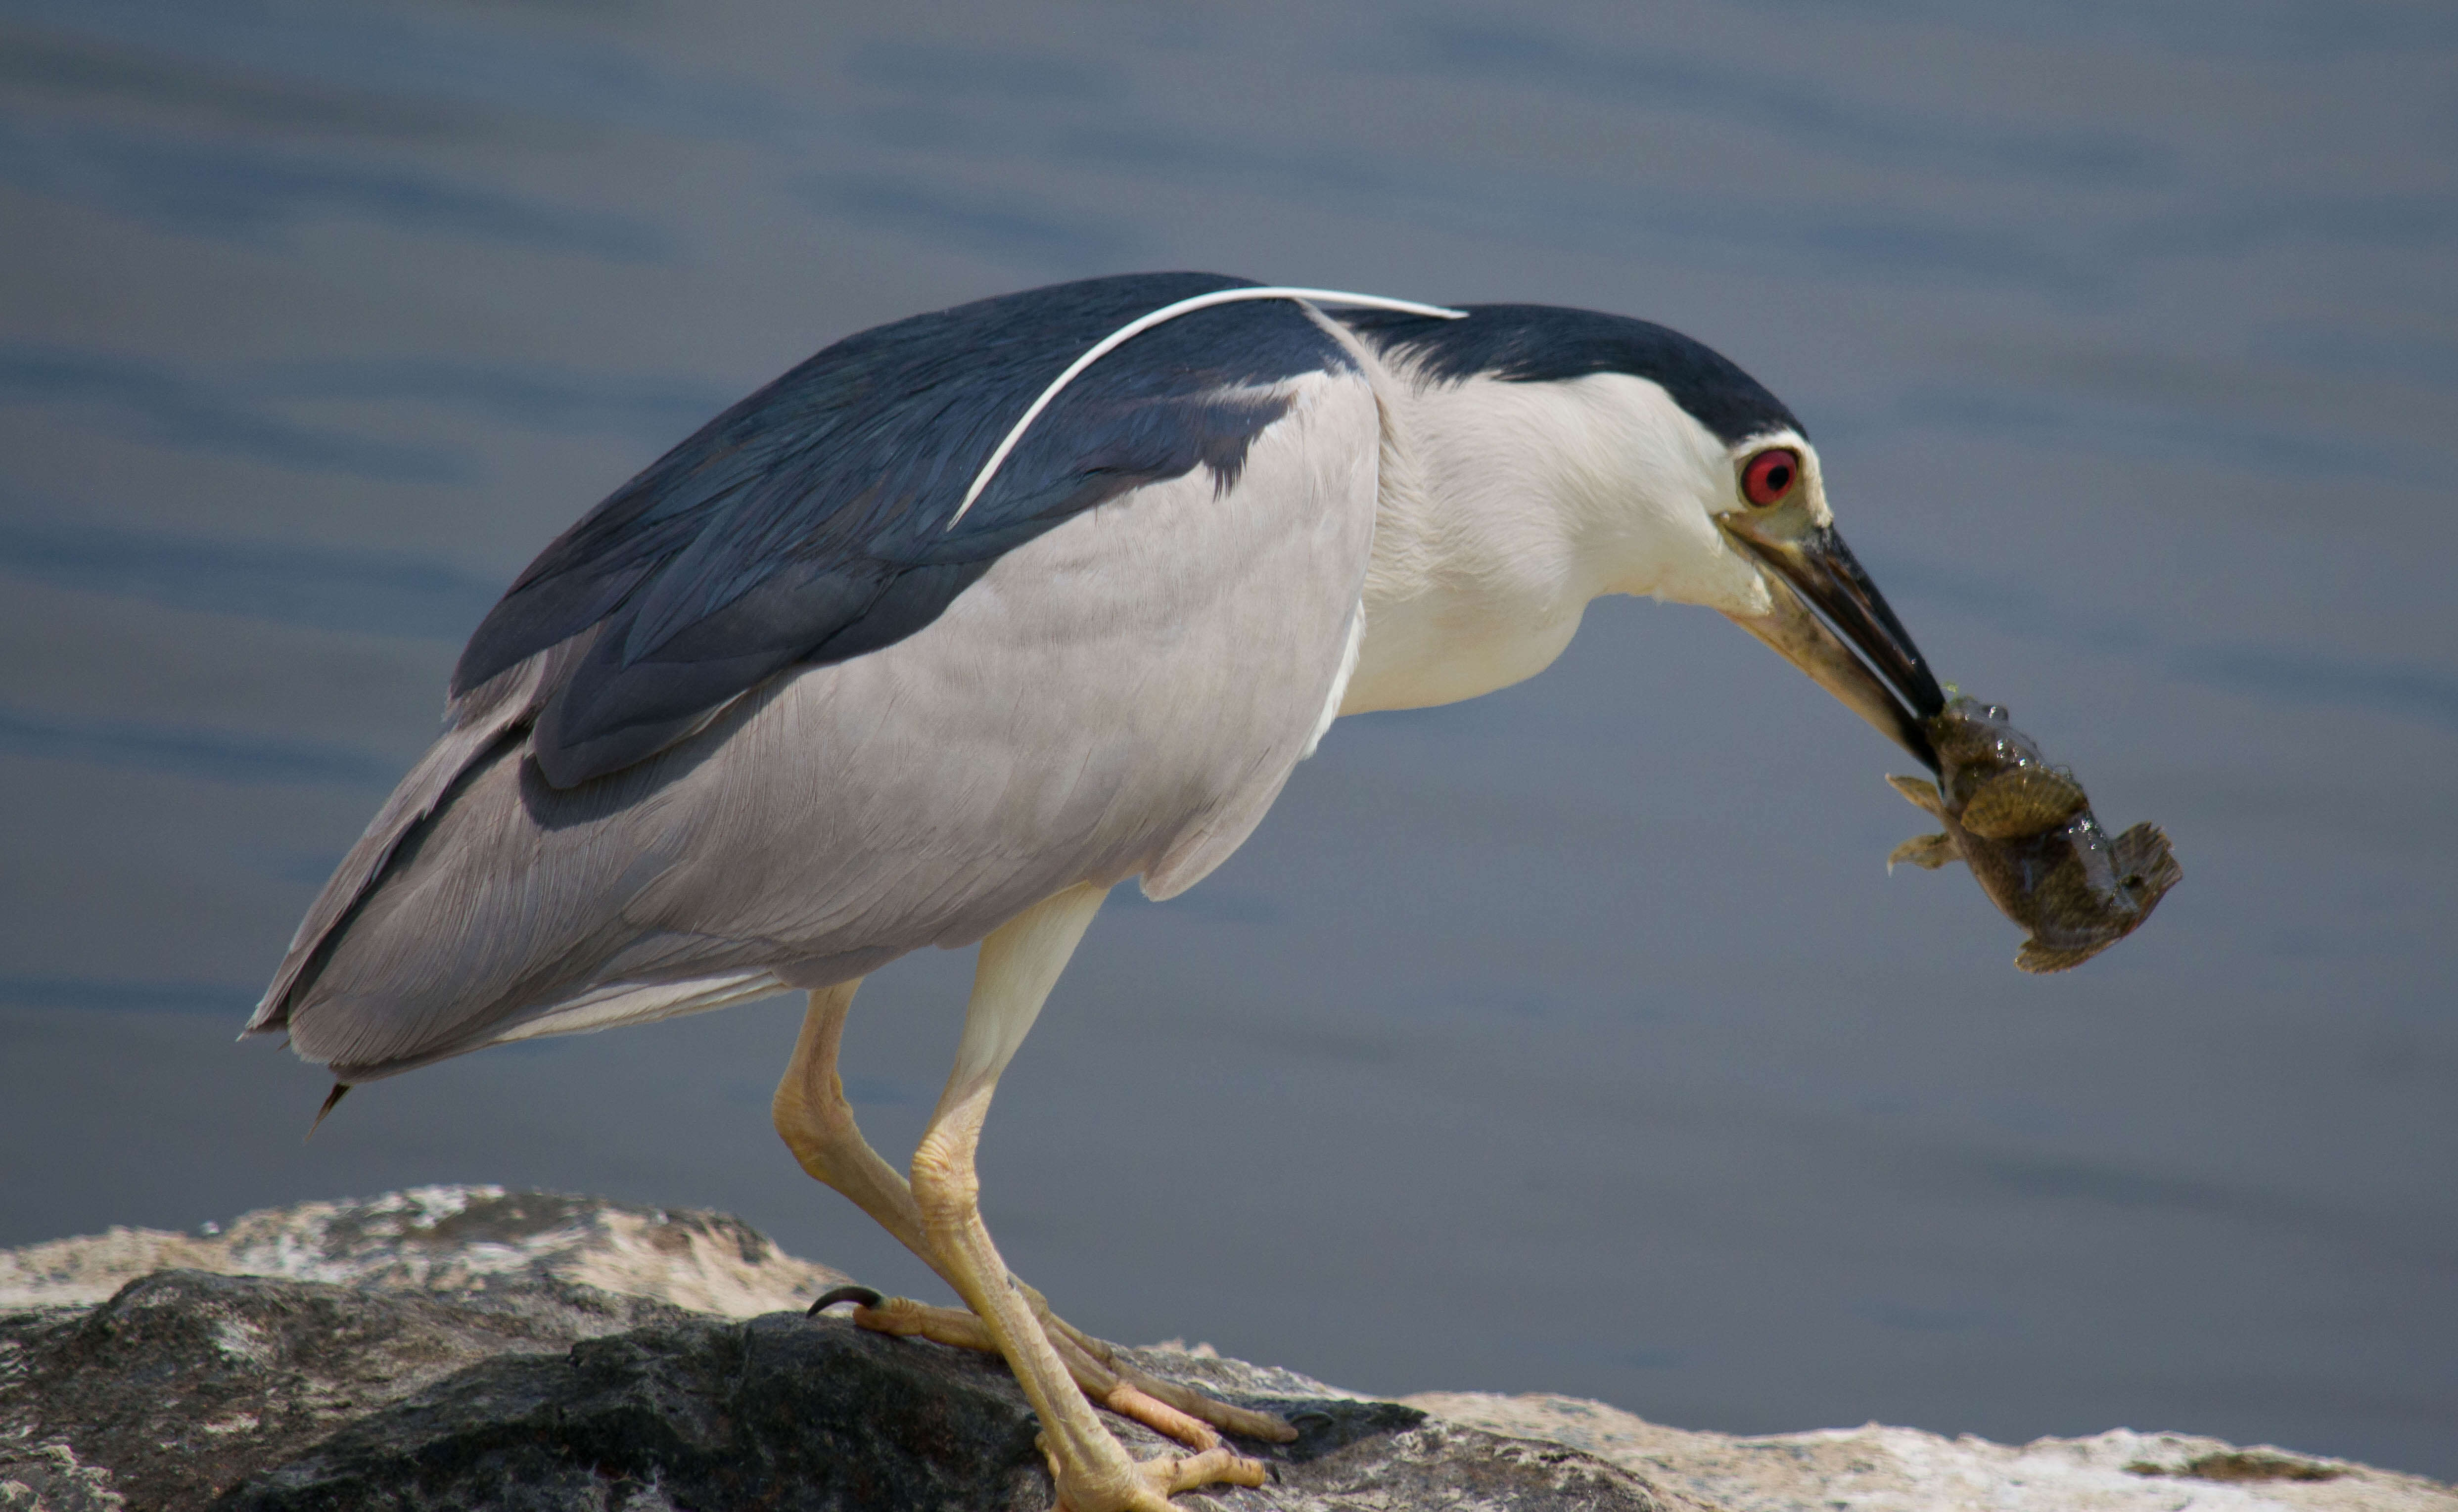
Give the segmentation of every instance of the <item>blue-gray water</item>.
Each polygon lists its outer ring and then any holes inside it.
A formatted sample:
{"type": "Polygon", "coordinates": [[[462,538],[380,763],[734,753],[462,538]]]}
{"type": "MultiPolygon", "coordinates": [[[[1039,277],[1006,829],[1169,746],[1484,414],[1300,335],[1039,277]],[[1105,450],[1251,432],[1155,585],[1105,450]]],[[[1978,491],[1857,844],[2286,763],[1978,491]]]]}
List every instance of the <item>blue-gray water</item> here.
{"type": "MultiPolygon", "coordinates": [[[[1846,531],[1944,675],[2011,707],[2115,822],[2162,821],[2188,873],[2145,932],[2067,977],[2018,976],[2015,935],[1960,873],[1885,875],[1881,859],[1923,820],[1879,780],[1902,758],[1781,663],[1704,611],[1610,601],[1552,673],[1472,705],[1341,725],[1244,852],[1185,900],[1107,912],[1003,1088],[986,1149],[989,1217],[1011,1262],[1087,1328],[1133,1341],[1179,1335],[1366,1389],[1557,1389],[1687,1425],[1762,1431],[1881,1419],[2016,1439],[2128,1424],[2272,1440],[2458,1477],[2458,977],[2449,867],[2458,850],[2458,13],[2437,4],[1539,4],[1156,12],[1144,7],[823,8],[798,3],[10,3],[0,24],[0,1244],[427,1181],[497,1180],[725,1209],[880,1285],[935,1293],[922,1269],[795,1169],[766,1123],[793,1004],[478,1055],[365,1090],[302,1146],[323,1080],[271,1046],[229,1043],[321,877],[432,731],[449,661],[495,592],[552,534],[716,408],[839,335],[920,309],[1095,271],[1186,266],[1437,300],[1553,300],[1657,318],[1723,348],[1786,398],[1818,438],[1846,531]]],[[[952,1046],[969,961],[934,955],[875,978],[857,1009],[848,1077],[878,1142],[909,1146],[952,1046]]]]}

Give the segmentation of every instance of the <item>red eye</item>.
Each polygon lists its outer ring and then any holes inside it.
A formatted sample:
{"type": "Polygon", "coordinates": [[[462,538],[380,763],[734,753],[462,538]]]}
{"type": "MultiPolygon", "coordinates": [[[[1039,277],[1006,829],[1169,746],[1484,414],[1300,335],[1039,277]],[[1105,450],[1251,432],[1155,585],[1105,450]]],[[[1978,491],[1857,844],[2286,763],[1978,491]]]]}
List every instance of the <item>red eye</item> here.
{"type": "Polygon", "coordinates": [[[1742,492],[1750,505],[1763,507],[1778,503],[1793,489],[1800,476],[1801,466],[1799,454],[1790,448],[1775,447],[1758,453],[1749,460],[1742,472],[1742,492]]]}

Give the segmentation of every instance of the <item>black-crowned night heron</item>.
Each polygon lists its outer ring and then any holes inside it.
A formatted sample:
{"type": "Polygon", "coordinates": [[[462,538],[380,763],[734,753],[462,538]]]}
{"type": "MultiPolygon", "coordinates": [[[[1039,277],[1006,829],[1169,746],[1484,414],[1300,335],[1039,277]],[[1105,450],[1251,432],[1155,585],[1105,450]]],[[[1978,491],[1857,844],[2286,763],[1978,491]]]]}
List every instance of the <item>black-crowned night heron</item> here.
{"type": "Polygon", "coordinates": [[[551,544],[481,624],[455,669],[445,734],[398,787],[312,906],[252,1023],[351,1086],[500,1042],[643,1022],[803,988],[809,1011],[774,1105],[777,1127],[807,1172],[849,1196],[949,1282],[971,1314],[864,1296],[859,1322],[999,1351],[1040,1414],[1062,1502],[1082,1512],[1161,1507],[1176,1490],[1260,1475],[1212,1430],[1285,1438],[1285,1426],[1154,1380],[1064,1323],[1006,1270],[978,1214],[974,1151],[993,1088],[1110,887],[1133,877],[1156,900],[1191,887],[1240,844],[1337,715],[1460,701],[1532,675],[1562,652],[1594,597],[1623,592],[1704,605],[1731,616],[1926,761],[1916,719],[1942,706],[1935,679],[1834,529],[1816,452],[1784,404],[1722,356],[1668,329],[1626,318],[1532,305],[1448,310],[1193,274],[1114,277],[1007,295],[844,339],[707,424],[551,544]],[[981,943],[954,1068],[906,1178],[866,1146],[834,1071],[843,1022],[861,976],[918,947],[981,943]],[[1086,1396],[1161,1428],[1196,1452],[1138,1465],[1096,1418],[1086,1396]]]}

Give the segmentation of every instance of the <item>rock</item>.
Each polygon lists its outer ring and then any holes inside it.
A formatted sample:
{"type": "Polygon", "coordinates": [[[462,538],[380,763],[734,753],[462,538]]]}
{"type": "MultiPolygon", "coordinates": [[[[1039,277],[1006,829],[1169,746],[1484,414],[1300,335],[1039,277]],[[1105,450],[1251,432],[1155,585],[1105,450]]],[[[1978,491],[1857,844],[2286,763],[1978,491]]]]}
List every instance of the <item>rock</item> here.
{"type": "Polygon", "coordinates": [[[484,1187],[436,1186],[391,1193],[367,1201],[316,1202],[251,1212],[202,1234],[126,1228],[0,1253],[0,1309],[99,1303],[138,1275],[174,1268],[459,1295],[549,1277],[738,1318],[803,1306],[820,1292],[848,1279],[840,1273],[786,1255],[758,1232],[731,1215],[484,1187]]]}
{"type": "Polygon", "coordinates": [[[36,1450],[34,1468],[54,1481],[73,1470],[92,1505],[113,1505],[105,1491],[137,1508],[197,1506],[263,1464],[279,1462],[369,1415],[449,1379],[465,1369],[509,1356],[561,1357],[580,1340],[695,1315],[662,1304],[545,1278],[460,1301],[314,1283],[169,1271],[137,1279],[95,1310],[50,1309],[0,1317],[0,1487],[27,1473],[14,1461],[36,1450]]]}
{"type": "Polygon", "coordinates": [[[2269,1447],[2241,1449],[2214,1439],[2116,1430],[2083,1439],[2041,1439],[2018,1447],[1872,1423],[1860,1428],[1746,1438],[1662,1427],[1601,1403],[1552,1396],[1505,1397],[1445,1393],[1411,1396],[1406,1401],[1445,1421],[1573,1446],[1663,1485],[1745,1512],[2166,1512],[2187,1505],[2245,1512],[2458,1512],[2458,1489],[2418,1477],[2269,1447]]]}
{"type": "MultiPolygon", "coordinates": [[[[316,1204],[248,1215],[219,1235],[124,1231],[0,1255],[0,1295],[21,1310],[0,1315],[0,1512],[206,1508],[258,1511],[506,1507],[531,1512],[913,1507],[1044,1508],[1053,1500],[1030,1407],[1000,1360],[802,1315],[799,1306],[837,1274],[786,1257],[735,1219],[488,1189],[435,1188],[353,1204],[316,1204]]],[[[1243,1446],[1275,1463],[1275,1484],[1213,1495],[1224,1512],[1325,1512],[1334,1507],[1715,1512],[1693,1497],[1657,1493],[1643,1478],[1570,1447],[1515,1440],[1392,1403],[1356,1400],[1300,1375],[1179,1350],[1133,1351],[1143,1368],[1287,1417],[1302,1430],[1295,1444],[1243,1446]]],[[[1134,1453],[1157,1455],[1171,1447],[1135,1424],[1115,1423],[1134,1453]]]]}
{"type": "MultiPolygon", "coordinates": [[[[842,1276],[783,1254],[735,1218],[489,1188],[427,1188],[358,1203],[316,1203],[249,1214],[222,1232],[187,1235],[134,1229],[0,1253],[0,1512],[505,1508],[530,1512],[916,1507],[1044,1508],[1052,1501],[1031,1411],[1000,1360],[801,1315],[803,1303],[842,1276]]],[[[1512,1508],[1638,1512],[1981,1512],[2171,1507],[2458,1512],[2451,1488],[2339,1461],[2194,1439],[2123,1433],[2010,1447],[1881,1426],[1752,1440],[1662,1428],[1601,1404],[1550,1397],[1424,1396],[1400,1403],[1363,1400],[1291,1372],[1220,1358],[1199,1346],[1131,1351],[1146,1371],[1285,1415],[1302,1432],[1295,1444],[1240,1446],[1273,1463],[1271,1485],[1187,1495],[1227,1512],[1512,1508]]],[[[1138,1426],[1111,1419],[1135,1454],[1167,1448],[1138,1426]]]]}
{"type": "MultiPolygon", "coordinates": [[[[0,1487],[25,1508],[205,1508],[248,1512],[357,1509],[666,1509],[1044,1508],[1052,1501],[1031,1410],[1002,1363],[987,1356],[868,1333],[838,1318],[779,1314],[735,1322],[558,1282],[502,1285],[470,1301],[395,1295],[326,1284],[174,1271],[138,1279],[93,1311],[21,1314],[0,1323],[13,1379],[0,1391],[0,1487]]],[[[1392,1404],[1352,1401],[1300,1378],[1215,1359],[1189,1373],[1240,1401],[1285,1413],[1302,1431],[1295,1445],[1246,1447],[1276,1461],[1278,1484],[1219,1498],[1224,1508],[1324,1512],[1371,1493],[1385,1505],[1709,1512],[1692,1498],[1657,1496],[1641,1479],[1569,1448],[1517,1442],[1392,1404]]],[[[1165,1452],[1155,1436],[1119,1424],[1136,1453],[1165,1452]]],[[[1169,1352],[1142,1351],[1145,1367],[1170,1374],[1169,1352]]]]}
{"type": "MultiPolygon", "coordinates": [[[[987,1357],[871,1335],[844,1321],[776,1315],[739,1324],[698,1319],[582,1343],[564,1358],[515,1357],[459,1374],[439,1389],[351,1425],[304,1455],[240,1484],[215,1505],[259,1512],[350,1507],[444,1509],[487,1504],[517,1486],[524,1506],[614,1508],[1039,1508],[1051,1504],[1051,1487],[1034,1441],[1039,1425],[1002,1365],[987,1357]]],[[[1406,1408],[1336,1399],[1274,1399],[1238,1393],[1242,1401],[1287,1406],[1308,1431],[1296,1445],[1267,1450],[1281,1473],[1277,1486],[1220,1499],[1226,1506],[1325,1510],[1366,1487],[1395,1505],[1666,1509],[1638,1479],[1572,1451],[1514,1443],[1476,1430],[1436,1426],[1406,1408]]],[[[1128,1435],[1140,1453],[1163,1452],[1157,1439],[1128,1435]]]]}

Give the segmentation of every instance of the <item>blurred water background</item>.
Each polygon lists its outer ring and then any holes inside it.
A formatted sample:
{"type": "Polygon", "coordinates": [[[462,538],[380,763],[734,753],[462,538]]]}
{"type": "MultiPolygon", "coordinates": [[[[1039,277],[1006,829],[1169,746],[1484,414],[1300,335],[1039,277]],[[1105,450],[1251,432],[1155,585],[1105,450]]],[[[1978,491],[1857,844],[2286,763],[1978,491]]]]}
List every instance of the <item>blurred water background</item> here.
{"type": "MultiPolygon", "coordinates": [[[[1182,266],[1433,300],[1559,301],[1656,318],[1720,347],[1790,401],[1821,445],[1845,530],[1944,675],[2010,706],[2118,825],[2152,817],[2173,833],[2188,877],[2145,932],[2071,976],[2018,976],[2012,931],[1960,873],[1886,875],[1882,857],[1923,820],[1880,782],[1902,757],[1712,613],[1615,600],[1548,675],[1468,706],[1343,723],[1243,853],[1181,901],[1109,909],[1003,1087],[985,1154],[989,1218],[1011,1262],[1084,1327],[1129,1341],[1180,1335],[1364,1389],[1561,1390],[1688,1426],[1763,1431],[1880,1419],[2015,1440],[2130,1424],[2274,1441],[2458,1478],[2458,992],[2449,865],[2458,849],[2458,12],[2441,4],[1555,3],[1319,8],[388,0],[9,0],[0,16],[0,1245],[427,1181],[500,1181],[736,1211],[798,1252],[926,1295],[937,1283],[784,1154],[765,1115],[797,1003],[481,1054],[366,1089],[302,1146],[324,1080],[270,1045],[229,1043],[317,884],[433,730],[450,660],[493,596],[552,534],[719,407],[834,338],[904,314],[1064,277],[1182,266]]],[[[855,1012],[848,1076],[874,1140],[901,1158],[946,1072],[970,959],[933,953],[875,978],[855,1012]]]]}

